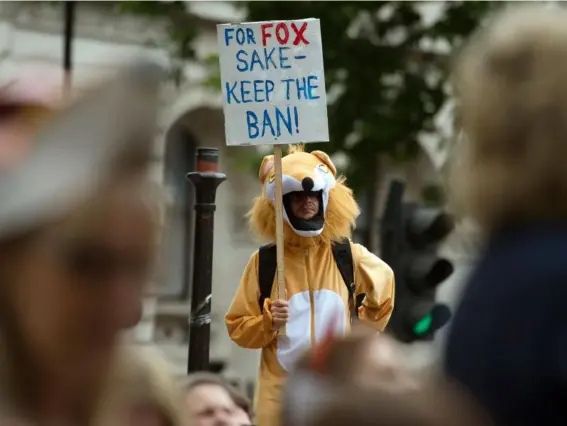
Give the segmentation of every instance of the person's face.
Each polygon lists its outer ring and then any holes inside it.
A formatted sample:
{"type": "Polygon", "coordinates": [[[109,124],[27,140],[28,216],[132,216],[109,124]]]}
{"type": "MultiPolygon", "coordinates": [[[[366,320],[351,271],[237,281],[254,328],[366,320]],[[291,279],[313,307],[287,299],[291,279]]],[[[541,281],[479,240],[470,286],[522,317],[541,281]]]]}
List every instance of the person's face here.
{"type": "Polygon", "coordinates": [[[151,265],[154,238],[153,219],[138,190],[140,181],[116,182],[94,203],[87,216],[83,212],[71,215],[59,224],[54,225],[25,245],[11,258],[9,283],[10,301],[16,317],[17,325],[29,352],[43,372],[70,386],[77,388],[86,387],[88,383],[98,383],[110,362],[119,332],[136,324],[140,317],[142,295],[151,265]]]}
{"type": "Polygon", "coordinates": [[[313,218],[318,213],[319,209],[319,199],[317,195],[304,192],[295,192],[291,194],[291,207],[293,215],[298,218],[304,220],[309,220],[313,218]]]}
{"type": "Polygon", "coordinates": [[[234,415],[237,407],[235,405],[228,392],[221,386],[214,384],[203,384],[196,387],[187,394],[186,400],[193,426],[229,426],[234,424],[234,415]]]}

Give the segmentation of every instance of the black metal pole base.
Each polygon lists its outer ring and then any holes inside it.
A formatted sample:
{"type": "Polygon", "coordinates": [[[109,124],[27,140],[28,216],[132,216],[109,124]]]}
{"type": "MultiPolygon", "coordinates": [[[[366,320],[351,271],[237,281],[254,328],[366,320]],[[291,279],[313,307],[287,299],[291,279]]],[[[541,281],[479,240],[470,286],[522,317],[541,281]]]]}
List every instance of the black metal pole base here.
{"type": "Polygon", "coordinates": [[[209,370],[209,357],[212,289],[212,267],[214,228],[214,218],[216,193],[218,186],[227,178],[224,174],[216,172],[192,172],[187,174],[187,178],[195,187],[195,210],[196,214],[195,225],[195,235],[193,277],[191,304],[191,312],[189,324],[188,373],[209,370]]]}

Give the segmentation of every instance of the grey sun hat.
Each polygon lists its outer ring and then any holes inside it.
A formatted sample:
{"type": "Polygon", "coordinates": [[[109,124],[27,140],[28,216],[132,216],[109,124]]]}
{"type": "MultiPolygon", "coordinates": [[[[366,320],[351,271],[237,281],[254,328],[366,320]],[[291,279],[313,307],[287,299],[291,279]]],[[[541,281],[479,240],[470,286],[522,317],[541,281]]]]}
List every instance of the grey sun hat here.
{"type": "Polygon", "coordinates": [[[8,238],[57,218],[94,191],[113,173],[124,158],[135,158],[139,165],[149,164],[152,143],[156,134],[159,84],[164,74],[160,66],[145,62],[128,67],[114,78],[55,115],[35,136],[32,150],[24,161],[14,169],[0,170],[0,239],[8,238]]]}

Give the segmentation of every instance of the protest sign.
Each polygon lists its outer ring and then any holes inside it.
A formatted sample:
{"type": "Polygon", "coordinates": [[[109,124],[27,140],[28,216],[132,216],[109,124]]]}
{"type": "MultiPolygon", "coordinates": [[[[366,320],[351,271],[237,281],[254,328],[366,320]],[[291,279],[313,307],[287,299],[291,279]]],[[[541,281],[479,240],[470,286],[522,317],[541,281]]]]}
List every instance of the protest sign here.
{"type": "Polygon", "coordinates": [[[329,141],[324,70],[319,19],[304,19],[305,20],[257,22],[234,24],[223,24],[218,26],[218,40],[227,145],[286,144],[308,142],[324,142],[329,141]]]}

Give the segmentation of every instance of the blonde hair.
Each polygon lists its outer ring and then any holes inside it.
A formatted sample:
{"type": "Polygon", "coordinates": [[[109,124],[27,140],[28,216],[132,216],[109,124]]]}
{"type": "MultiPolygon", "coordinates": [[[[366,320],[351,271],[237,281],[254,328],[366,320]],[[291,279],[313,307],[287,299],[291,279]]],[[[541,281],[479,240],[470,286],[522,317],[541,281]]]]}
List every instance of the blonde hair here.
{"type": "Polygon", "coordinates": [[[466,395],[444,383],[435,383],[419,391],[414,391],[401,394],[391,393],[384,389],[367,390],[356,387],[349,387],[337,388],[333,397],[317,406],[310,420],[299,426],[345,426],[349,425],[366,426],[452,426],[458,424],[462,426],[488,426],[492,424],[485,413],[466,395]]]}
{"type": "Polygon", "coordinates": [[[455,70],[455,90],[460,102],[460,115],[465,139],[456,147],[451,169],[451,189],[454,206],[457,212],[474,218],[485,232],[513,223],[521,224],[529,221],[567,219],[567,91],[567,11],[561,8],[552,10],[539,6],[523,6],[503,11],[473,37],[457,60],[455,70]]]}
{"type": "Polygon", "coordinates": [[[172,367],[166,360],[162,353],[154,348],[133,346],[123,348],[119,354],[115,367],[110,376],[108,391],[105,398],[102,402],[100,411],[95,426],[112,426],[121,424],[120,413],[128,409],[129,405],[137,403],[146,403],[156,407],[168,422],[169,426],[183,426],[187,424],[183,394],[174,377],[172,367]]]}

